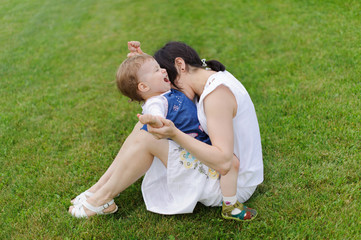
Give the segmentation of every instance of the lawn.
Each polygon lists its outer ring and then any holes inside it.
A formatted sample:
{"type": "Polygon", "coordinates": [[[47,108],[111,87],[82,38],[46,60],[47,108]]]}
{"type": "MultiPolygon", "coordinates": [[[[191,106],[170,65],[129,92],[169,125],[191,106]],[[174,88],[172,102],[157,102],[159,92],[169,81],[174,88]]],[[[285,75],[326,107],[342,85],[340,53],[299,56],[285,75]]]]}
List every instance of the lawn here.
{"type": "Polygon", "coordinates": [[[0,0],[0,219],[0,239],[291,239],[356,239],[361,237],[361,130],[361,5],[359,1],[271,0],[249,1],[232,0],[221,2],[204,0],[182,1],[155,0],[151,1],[108,0],[104,1],[46,0],[0,0]],[[203,58],[219,60],[242,82],[249,92],[256,108],[261,131],[265,171],[265,179],[247,204],[259,211],[259,216],[250,223],[231,222],[221,219],[220,208],[209,208],[198,204],[193,214],[170,216],[163,216],[146,211],[140,190],[141,179],[115,199],[120,208],[113,216],[97,216],[88,220],[72,218],[67,212],[70,199],[96,182],[112,161],[137,120],[136,115],[142,110],[139,104],[131,103],[117,91],[114,81],[117,68],[127,54],[127,40],[140,40],[144,51],[151,54],[170,40],[184,41],[196,49],[203,58]]]}

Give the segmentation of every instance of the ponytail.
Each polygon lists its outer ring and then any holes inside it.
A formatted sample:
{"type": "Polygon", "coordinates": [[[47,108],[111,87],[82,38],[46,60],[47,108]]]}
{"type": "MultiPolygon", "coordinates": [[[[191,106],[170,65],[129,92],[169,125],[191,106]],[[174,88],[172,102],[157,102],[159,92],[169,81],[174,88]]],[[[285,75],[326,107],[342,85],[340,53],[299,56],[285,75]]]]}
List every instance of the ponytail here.
{"type": "Polygon", "coordinates": [[[204,62],[208,65],[206,66],[210,68],[214,71],[225,71],[226,68],[225,67],[223,64],[216,60],[208,60],[210,61],[206,61],[204,62]]]}

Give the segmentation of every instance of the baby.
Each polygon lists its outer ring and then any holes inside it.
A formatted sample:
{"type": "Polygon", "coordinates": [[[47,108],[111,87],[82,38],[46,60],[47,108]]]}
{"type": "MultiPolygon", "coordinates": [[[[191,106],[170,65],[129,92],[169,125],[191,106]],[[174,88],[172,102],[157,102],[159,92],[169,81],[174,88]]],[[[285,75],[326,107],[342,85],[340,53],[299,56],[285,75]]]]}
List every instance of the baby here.
{"type": "MultiPolygon", "coordinates": [[[[201,127],[197,117],[197,110],[195,104],[181,92],[171,88],[171,84],[168,78],[166,70],[161,68],[153,57],[142,52],[139,47],[139,42],[130,42],[128,45],[131,52],[128,57],[120,66],[118,70],[116,80],[118,88],[122,93],[133,101],[144,102],[142,106],[143,114],[140,119],[140,122],[150,124],[154,127],[161,127],[162,124],[158,117],[166,118],[172,121],[178,129],[205,143],[210,144],[210,140],[208,136],[201,127]]],[[[145,124],[142,129],[147,130],[147,126],[145,124]]]]}

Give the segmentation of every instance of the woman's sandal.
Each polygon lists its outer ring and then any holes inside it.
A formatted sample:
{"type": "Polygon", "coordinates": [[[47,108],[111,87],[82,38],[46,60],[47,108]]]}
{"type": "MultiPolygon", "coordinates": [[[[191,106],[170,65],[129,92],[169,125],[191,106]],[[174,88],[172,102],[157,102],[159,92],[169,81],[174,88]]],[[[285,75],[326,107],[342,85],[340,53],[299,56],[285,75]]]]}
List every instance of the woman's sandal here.
{"type": "MultiPolygon", "coordinates": [[[[87,200],[87,198],[88,198],[95,194],[91,192],[90,192],[87,190],[83,192],[73,199],[71,200],[71,204],[76,205],[82,204],[83,202],[87,200]]],[[[116,195],[116,197],[120,196],[120,193],[116,195]]]]}
{"type": "Polygon", "coordinates": [[[255,209],[249,208],[245,206],[237,201],[236,204],[228,206],[223,203],[222,206],[222,216],[223,218],[228,219],[239,221],[250,221],[254,219],[257,215],[257,211],[255,209]],[[237,208],[242,211],[238,214],[233,215],[232,213],[231,213],[234,208],[237,208]]]}
{"type": "Polygon", "coordinates": [[[95,193],[90,192],[87,190],[83,192],[76,197],[72,200],[71,201],[71,202],[73,205],[77,205],[81,204],[85,201],[86,201],[88,197],[90,197],[95,193]]]}
{"type": "Polygon", "coordinates": [[[97,207],[94,206],[90,204],[86,201],[86,200],[81,203],[82,204],[74,205],[72,211],[71,210],[71,215],[77,218],[87,218],[89,217],[86,213],[84,209],[84,207],[85,207],[91,211],[95,212],[97,216],[98,215],[105,215],[114,213],[118,210],[118,206],[116,205],[115,204],[116,209],[110,212],[105,212],[103,211],[113,204],[114,204],[114,200],[112,200],[109,202],[101,206],[97,207]]]}

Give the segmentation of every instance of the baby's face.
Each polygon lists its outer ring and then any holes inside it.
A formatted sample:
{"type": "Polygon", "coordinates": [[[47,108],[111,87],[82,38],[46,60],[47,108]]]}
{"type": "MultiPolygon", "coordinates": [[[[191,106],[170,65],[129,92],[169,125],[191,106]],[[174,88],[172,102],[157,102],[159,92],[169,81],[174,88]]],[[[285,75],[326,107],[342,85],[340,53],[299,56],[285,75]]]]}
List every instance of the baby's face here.
{"type": "Polygon", "coordinates": [[[145,83],[149,88],[148,94],[155,96],[155,95],[159,95],[166,92],[170,90],[171,86],[171,84],[168,78],[168,75],[165,69],[160,68],[159,64],[153,59],[151,59],[143,63],[143,64],[138,71],[137,75],[140,80],[140,82],[145,83]]]}

